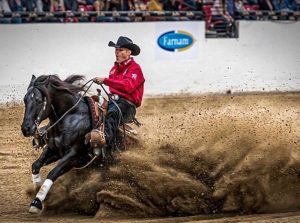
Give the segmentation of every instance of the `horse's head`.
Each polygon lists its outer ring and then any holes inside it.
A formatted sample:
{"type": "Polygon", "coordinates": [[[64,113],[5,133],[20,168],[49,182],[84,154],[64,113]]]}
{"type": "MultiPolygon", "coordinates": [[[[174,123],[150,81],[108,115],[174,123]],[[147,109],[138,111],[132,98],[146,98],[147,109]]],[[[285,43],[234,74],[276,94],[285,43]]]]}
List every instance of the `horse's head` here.
{"type": "Polygon", "coordinates": [[[25,110],[23,120],[21,127],[22,132],[25,137],[32,136],[34,135],[37,129],[39,123],[48,117],[50,104],[48,101],[49,96],[47,94],[45,86],[44,87],[46,80],[46,76],[43,84],[43,82],[37,85],[36,86],[35,82],[37,78],[33,75],[30,83],[27,89],[27,92],[24,97],[25,110]]]}
{"type": "Polygon", "coordinates": [[[56,75],[43,75],[36,78],[34,74],[27,89],[27,93],[24,97],[25,111],[22,124],[21,126],[22,132],[25,137],[34,135],[40,123],[47,118],[50,118],[51,111],[53,110],[56,117],[56,113],[61,114],[67,111],[72,106],[77,102],[77,93],[83,90],[85,86],[78,85],[74,85],[73,83],[84,79],[84,76],[80,75],[72,75],[67,78],[63,81],[56,75]]]}

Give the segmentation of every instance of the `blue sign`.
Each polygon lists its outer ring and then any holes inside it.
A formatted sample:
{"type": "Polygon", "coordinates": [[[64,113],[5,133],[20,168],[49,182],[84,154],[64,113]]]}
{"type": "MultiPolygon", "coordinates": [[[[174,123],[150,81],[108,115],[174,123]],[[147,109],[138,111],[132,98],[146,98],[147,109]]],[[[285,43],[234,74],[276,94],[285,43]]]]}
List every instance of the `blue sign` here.
{"type": "Polygon", "coordinates": [[[194,38],[193,37],[190,33],[183,31],[178,30],[177,32],[173,31],[167,32],[159,36],[157,42],[160,47],[165,50],[174,52],[177,51],[183,51],[188,49],[192,46],[194,42],[194,38]]]}

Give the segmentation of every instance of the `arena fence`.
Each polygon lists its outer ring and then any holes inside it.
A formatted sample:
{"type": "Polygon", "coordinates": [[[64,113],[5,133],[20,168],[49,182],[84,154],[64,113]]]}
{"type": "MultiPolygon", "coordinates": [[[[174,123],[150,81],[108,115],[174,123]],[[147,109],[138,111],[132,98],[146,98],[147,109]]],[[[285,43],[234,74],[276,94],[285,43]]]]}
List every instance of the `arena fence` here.
{"type": "Polygon", "coordinates": [[[65,12],[43,13],[28,12],[0,13],[0,23],[15,23],[56,22],[124,22],[147,21],[185,21],[204,20],[204,14],[200,11],[141,11],[137,12],[133,11],[99,11],[101,12],[92,11],[76,12],[69,11],[65,12]]]}
{"type": "MultiPolygon", "coordinates": [[[[44,13],[24,12],[0,13],[0,23],[25,23],[48,22],[124,22],[147,21],[201,21],[207,19],[206,15],[201,11],[102,11],[98,12],[94,11],[89,11],[77,12],[67,11],[65,12],[56,12],[52,13],[48,12],[44,13]]],[[[237,20],[283,20],[300,21],[300,12],[283,12],[261,11],[245,11],[241,13],[236,15],[235,18],[237,20]]]]}

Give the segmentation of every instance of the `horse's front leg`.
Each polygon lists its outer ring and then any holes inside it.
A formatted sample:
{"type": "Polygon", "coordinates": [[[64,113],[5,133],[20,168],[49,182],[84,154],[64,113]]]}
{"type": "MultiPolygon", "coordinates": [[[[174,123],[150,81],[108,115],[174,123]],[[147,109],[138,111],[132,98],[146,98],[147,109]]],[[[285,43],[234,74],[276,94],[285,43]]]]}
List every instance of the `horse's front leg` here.
{"type": "Polygon", "coordinates": [[[42,180],[40,176],[40,169],[44,166],[54,162],[58,160],[59,159],[59,155],[56,153],[51,149],[50,149],[48,145],[46,145],[43,150],[43,151],[39,157],[32,165],[32,180],[36,193],[42,184],[42,180]]]}
{"type": "Polygon", "coordinates": [[[74,165],[73,160],[76,155],[77,155],[76,151],[73,147],[59,162],[56,167],[51,170],[47,176],[47,177],[43,184],[39,190],[36,196],[31,203],[29,211],[31,213],[39,213],[41,212],[43,207],[42,203],[45,199],[54,181],[60,176],[72,169],[73,165],[74,165]]]}

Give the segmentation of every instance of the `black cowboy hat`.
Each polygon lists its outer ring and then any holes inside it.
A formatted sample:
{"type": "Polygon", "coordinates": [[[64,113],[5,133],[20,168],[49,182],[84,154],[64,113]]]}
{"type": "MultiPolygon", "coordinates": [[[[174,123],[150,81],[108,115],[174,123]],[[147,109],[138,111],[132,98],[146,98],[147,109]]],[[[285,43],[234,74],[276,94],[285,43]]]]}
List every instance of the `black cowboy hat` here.
{"type": "Polygon", "coordinates": [[[130,50],[131,50],[133,56],[137,56],[140,52],[140,47],[135,44],[134,44],[130,38],[122,36],[121,35],[118,39],[116,45],[114,42],[110,41],[108,44],[108,46],[118,48],[126,48],[130,50]]]}

